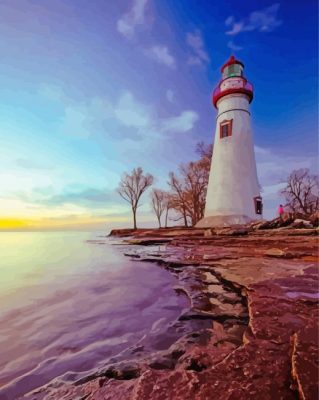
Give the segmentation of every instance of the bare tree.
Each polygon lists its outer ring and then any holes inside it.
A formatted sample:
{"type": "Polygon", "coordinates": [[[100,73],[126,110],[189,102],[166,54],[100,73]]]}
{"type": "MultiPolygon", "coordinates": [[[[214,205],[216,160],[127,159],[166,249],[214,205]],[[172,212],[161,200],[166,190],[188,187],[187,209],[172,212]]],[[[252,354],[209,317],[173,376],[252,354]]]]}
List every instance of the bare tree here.
{"type": "Polygon", "coordinates": [[[318,175],[311,175],[308,169],[300,169],[292,171],[292,172],[287,179],[287,186],[280,193],[285,197],[286,205],[292,213],[300,212],[307,215],[319,210],[319,184],[318,175]]]}
{"type": "Polygon", "coordinates": [[[171,189],[172,197],[171,208],[174,208],[183,220],[186,227],[190,223],[193,227],[204,215],[205,204],[212,152],[212,146],[199,143],[196,151],[200,156],[199,160],[179,166],[180,176],[178,176],[172,172],[170,174],[168,183],[171,189]]]}
{"type": "Polygon", "coordinates": [[[125,173],[122,178],[119,184],[117,191],[121,197],[125,200],[130,203],[132,209],[133,217],[134,229],[137,229],[136,218],[136,213],[138,206],[139,201],[143,193],[152,185],[153,181],[153,176],[150,174],[143,175],[143,169],[140,167],[133,169],[131,175],[125,173]]]}
{"type": "Polygon", "coordinates": [[[168,192],[162,192],[164,193],[164,197],[165,213],[165,228],[167,228],[168,222],[168,218],[169,212],[173,207],[173,205],[174,199],[172,194],[168,192]]]}
{"type": "Polygon", "coordinates": [[[181,217],[175,220],[183,219],[184,223],[184,226],[187,227],[188,225],[187,214],[188,216],[187,209],[187,199],[186,197],[187,195],[184,190],[182,180],[178,178],[174,172],[170,172],[169,174],[169,178],[168,185],[170,186],[172,193],[171,204],[173,209],[177,211],[177,213],[181,215],[181,217]]]}
{"type": "Polygon", "coordinates": [[[208,163],[207,168],[209,171],[210,167],[213,151],[213,145],[211,144],[207,144],[203,142],[199,142],[196,146],[196,152],[200,157],[201,161],[206,161],[207,165],[208,163]]]}
{"type": "Polygon", "coordinates": [[[166,203],[165,192],[161,190],[157,189],[153,189],[151,195],[151,197],[152,207],[155,213],[158,220],[159,226],[160,229],[161,227],[161,217],[166,207],[166,203]]]}
{"type": "Polygon", "coordinates": [[[209,170],[207,170],[205,161],[201,160],[195,162],[191,162],[185,165],[180,168],[182,179],[183,177],[184,185],[185,196],[187,200],[187,207],[188,215],[191,221],[192,225],[195,225],[204,215],[206,195],[209,174],[209,170]]]}

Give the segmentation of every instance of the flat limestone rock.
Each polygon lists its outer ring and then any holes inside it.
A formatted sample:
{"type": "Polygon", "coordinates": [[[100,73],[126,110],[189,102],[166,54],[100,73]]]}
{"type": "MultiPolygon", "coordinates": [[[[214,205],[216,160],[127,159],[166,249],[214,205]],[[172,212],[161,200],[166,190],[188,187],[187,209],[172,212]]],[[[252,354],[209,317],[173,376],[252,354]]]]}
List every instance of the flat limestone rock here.
{"type": "MultiPolygon", "coordinates": [[[[196,329],[177,340],[164,353],[153,355],[150,363],[141,359],[142,367],[139,376],[120,379],[103,377],[93,380],[75,388],[69,387],[69,397],[55,395],[36,399],[72,400],[79,398],[95,400],[275,400],[318,399],[318,343],[318,285],[319,281],[317,239],[318,229],[299,229],[281,226],[279,221],[275,221],[276,229],[259,229],[263,224],[256,224],[253,233],[249,228],[246,235],[228,234],[233,230],[243,229],[242,226],[227,228],[209,229],[209,234],[195,230],[188,236],[187,229],[168,232],[171,242],[157,251],[153,260],[173,273],[178,279],[177,289],[189,298],[189,308],[176,322],[175,327],[184,333],[184,327],[196,325],[196,329]]],[[[164,238],[160,229],[147,234],[140,232],[132,238],[146,240],[164,238]]],[[[146,247],[146,254],[140,254],[142,260],[149,256],[146,247]]]]}
{"type": "Polygon", "coordinates": [[[273,257],[281,257],[285,256],[285,252],[283,250],[276,248],[270,248],[272,249],[268,249],[265,253],[266,256],[273,257]]]}
{"type": "Polygon", "coordinates": [[[313,321],[308,321],[308,324],[293,335],[292,342],[293,346],[292,359],[292,376],[296,383],[298,389],[299,395],[301,399],[318,399],[319,397],[318,383],[317,382],[319,374],[318,362],[316,362],[318,355],[318,325],[313,321]]]}

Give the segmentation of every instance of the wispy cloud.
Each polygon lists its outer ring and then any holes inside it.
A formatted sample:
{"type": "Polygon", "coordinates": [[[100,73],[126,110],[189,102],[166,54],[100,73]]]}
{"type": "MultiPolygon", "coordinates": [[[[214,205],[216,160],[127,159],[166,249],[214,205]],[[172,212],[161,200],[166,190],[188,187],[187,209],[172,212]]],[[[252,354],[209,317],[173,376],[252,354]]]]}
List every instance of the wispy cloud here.
{"type": "Polygon", "coordinates": [[[63,187],[62,191],[56,193],[51,187],[35,187],[30,193],[22,192],[15,193],[15,198],[23,201],[27,203],[40,205],[48,207],[53,207],[65,205],[72,205],[81,206],[87,208],[98,209],[102,208],[102,210],[111,206],[116,206],[118,202],[118,196],[115,190],[104,188],[87,187],[83,188],[72,187],[72,185],[63,187]]]}
{"type": "Polygon", "coordinates": [[[187,33],[186,37],[186,41],[187,43],[190,47],[193,53],[189,56],[188,60],[188,64],[191,65],[201,65],[209,63],[210,61],[208,54],[205,49],[204,43],[201,32],[197,29],[192,34],[191,32],[187,33]]]}
{"type": "Polygon", "coordinates": [[[52,170],[53,168],[53,166],[48,164],[33,160],[22,158],[18,158],[16,161],[16,165],[24,169],[31,170],[52,170]]]}
{"type": "MultiPolygon", "coordinates": [[[[84,138],[99,133],[105,132],[106,128],[121,126],[127,128],[132,128],[139,129],[150,125],[150,117],[149,107],[145,106],[136,99],[131,92],[126,90],[116,99],[109,100],[107,97],[94,97],[90,98],[85,101],[77,101],[64,94],[63,98],[49,98],[57,102],[64,107],[63,111],[63,115],[60,120],[61,122],[60,131],[65,134],[84,138]]],[[[27,162],[23,159],[18,161],[19,166],[26,166],[27,162]]],[[[40,94],[46,98],[47,92],[41,90],[40,94]]],[[[122,131],[122,139],[126,133],[122,131]]],[[[32,168],[36,168],[35,164],[32,168]]]]}
{"type": "Polygon", "coordinates": [[[233,52],[239,51],[243,49],[243,47],[236,45],[232,40],[228,42],[227,45],[233,52]]]}
{"type": "Polygon", "coordinates": [[[172,103],[174,99],[174,92],[170,89],[169,88],[166,92],[166,97],[169,102],[172,103]]]}
{"type": "Polygon", "coordinates": [[[143,24],[145,20],[145,11],[146,5],[148,0],[133,0],[131,9],[125,14],[117,21],[117,29],[119,33],[120,33],[128,39],[133,38],[135,33],[136,27],[143,24]]]}
{"type": "MultiPolygon", "coordinates": [[[[188,132],[192,129],[200,116],[193,110],[184,110],[178,115],[159,117],[153,106],[139,101],[131,92],[126,90],[122,92],[118,99],[110,100],[105,97],[94,97],[84,102],[76,102],[65,95],[64,100],[64,119],[61,119],[61,131],[66,134],[82,137],[87,137],[99,133],[107,136],[114,142],[126,139],[130,140],[130,146],[133,146],[132,141],[148,140],[150,130],[152,133],[152,140],[154,141],[163,139],[167,132],[174,133],[188,132]],[[117,132],[121,132],[120,136],[117,132]]],[[[174,95],[173,90],[167,89],[166,96],[169,101],[173,101],[174,95]]]]}
{"type": "MultiPolygon", "coordinates": [[[[137,28],[145,25],[146,15],[145,13],[148,0],[133,0],[131,9],[125,14],[117,21],[117,28],[118,32],[128,39],[132,39],[135,35],[137,28]]],[[[139,49],[144,53],[144,55],[160,64],[164,65],[169,68],[174,69],[176,66],[176,61],[174,57],[171,53],[169,49],[166,45],[154,44],[151,47],[147,48],[138,44],[139,49]]]]}
{"type": "Polygon", "coordinates": [[[176,64],[175,58],[171,55],[169,50],[166,46],[158,45],[154,45],[149,49],[145,51],[145,54],[150,58],[158,62],[159,63],[164,65],[170,68],[175,68],[176,64]]]}
{"type": "Polygon", "coordinates": [[[138,103],[130,92],[126,91],[122,95],[117,103],[114,108],[114,115],[120,123],[127,127],[142,128],[148,126],[150,123],[150,116],[146,109],[142,104],[138,103]]]}
{"type": "Polygon", "coordinates": [[[65,96],[63,103],[64,107],[64,117],[61,121],[61,132],[68,135],[80,137],[88,137],[93,134],[94,134],[103,129],[103,123],[114,116],[114,105],[104,97],[94,97],[85,101],[75,101],[65,96]]]}
{"type": "Polygon", "coordinates": [[[106,189],[99,189],[90,187],[80,191],[70,190],[67,189],[63,192],[59,194],[53,195],[42,200],[42,203],[46,205],[52,205],[52,206],[64,204],[72,204],[81,205],[87,207],[91,207],[95,208],[99,205],[104,208],[108,205],[109,206],[112,204],[117,204],[118,200],[118,197],[114,191],[106,189]]]}
{"type": "Polygon", "coordinates": [[[238,21],[236,21],[234,16],[230,16],[226,19],[225,24],[230,29],[225,33],[228,35],[234,36],[242,32],[249,31],[271,32],[283,23],[278,18],[277,14],[280,6],[279,2],[261,10],[254,11],[249,14],[249,16],[238,21]]]}
{"type": "Polygon", "coordinates": [[[179,116],[170,118],[167,119],[162,121],[162,130],[165,132],[177,133],[190,131],[194,126],[196,122],[199,118],[198,114],[196,112],[188,110],[189,111],[183,111],[179,116]]]}

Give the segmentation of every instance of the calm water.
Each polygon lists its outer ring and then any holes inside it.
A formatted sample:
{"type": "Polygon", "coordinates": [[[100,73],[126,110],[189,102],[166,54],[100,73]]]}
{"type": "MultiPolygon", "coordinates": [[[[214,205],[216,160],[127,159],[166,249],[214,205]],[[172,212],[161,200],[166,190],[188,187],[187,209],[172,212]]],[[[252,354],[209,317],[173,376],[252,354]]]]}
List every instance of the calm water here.
{"type": "MultiPolygon", "coordinates": [[[[150,263],[142,263],[131,261],[122,255],[123,247],[111,245],[107,239],[102,239],[104,244],[86,242],[86,240],[96,238],[96,234],[52,232],[48,233],[0,233],[0,399],[14,399],[53,380],[69,381],[79,377],[82,372],[103,366],[107,360],[149,336],[161,337],[165,332],[169,324],[174,321],[185,307],[185,299],[177,297],[173,289],[176,279],[166,271],[150,263]]],[[[165,343],[159,342],[158,349],[165,347],[165,343]]]]}

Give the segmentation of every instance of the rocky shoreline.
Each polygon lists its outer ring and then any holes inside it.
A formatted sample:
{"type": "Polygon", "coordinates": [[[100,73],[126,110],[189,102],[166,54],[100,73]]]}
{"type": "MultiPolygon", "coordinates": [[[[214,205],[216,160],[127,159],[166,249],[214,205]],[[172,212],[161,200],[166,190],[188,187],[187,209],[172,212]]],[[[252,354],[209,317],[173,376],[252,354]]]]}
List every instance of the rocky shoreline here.
{"type": "Polygon", "coordinates": [[[71,385],[43,395],[42,399],[141,400],[245,399],[318,399],[318,391],[318,228],[286,226],[277,228],[265,228],[260,225],[213,229],[189,229],[177,228],[146,230],[113,230],[111,236],[120,238],[129,246],[125,254],[138,262],[151,261],[168,270],[177,277],[176,292],[189,298],[189,310],[182,314],[166,335],[179,338],[166,349],[152,354],[145,352],[143,346],[133,349],[129,358],[125,357],[102,370],[71,385]]]}

